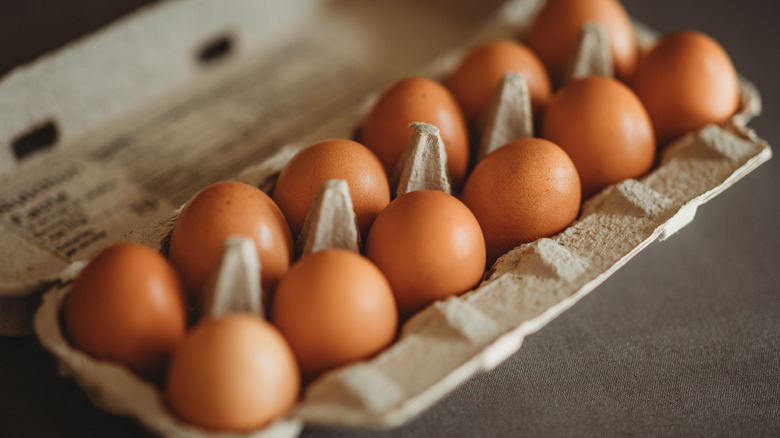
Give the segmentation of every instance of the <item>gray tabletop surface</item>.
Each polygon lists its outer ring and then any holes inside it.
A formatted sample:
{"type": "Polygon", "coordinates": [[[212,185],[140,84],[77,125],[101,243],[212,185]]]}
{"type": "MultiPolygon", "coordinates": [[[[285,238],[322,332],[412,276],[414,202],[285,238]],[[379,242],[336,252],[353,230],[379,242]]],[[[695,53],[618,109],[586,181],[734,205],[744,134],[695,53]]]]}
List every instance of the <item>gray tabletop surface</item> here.
{"type": "MultiPolygon", "coordinates": [[[[351,436],[603,436],[626,435],[663,436],[780,436],[780,192],[780,160],[775,158],[699,209],[695,221],[667,241],[652,244],[578,304],[525,341],[523,347],[495,370],[477,375],[404,427],[380,431],[305,428],[304,437],[351,436]]],[[[628,13],[661,32],[691,28],[710,34],[726,48],[739,71],[757,85],[763,97],[764,112],[749,125],[771,145],[780,148],[780,3],[771,0],[623,0],[628,13]]],[[[93,407],[72,381],[58,378],[53,361],[32,338],[0,338],[0,436],[72,437],[81,436],[144,436],[146,432],[129,419],[108,415],[93,407]]],[[[14,0],[0,2],[0,74],[132,11],[149,0],[116,0],[111,2],[14,0]]]]}

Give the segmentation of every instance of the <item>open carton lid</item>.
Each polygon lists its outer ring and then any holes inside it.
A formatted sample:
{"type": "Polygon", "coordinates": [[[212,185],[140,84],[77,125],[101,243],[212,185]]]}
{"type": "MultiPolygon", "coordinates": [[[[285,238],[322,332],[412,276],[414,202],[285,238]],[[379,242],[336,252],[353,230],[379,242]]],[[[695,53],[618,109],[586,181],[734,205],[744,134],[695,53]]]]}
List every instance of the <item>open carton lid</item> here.
{"type": "MultiPolygon", "coordinates": [[[[584,203],[581,217],[561,234],[517,247],[496,261],[487,279],[473,291],[431,305],[407,321],[397,342],[373,359],[333,371],[310,383],[293,414],[250,436],[294,436],[303,422],[361,426],[393,426],[407,421],[475,373],[495,366],[519,349],[523,339],[568,309],[654,240],[665,239],[692,220],[698,206],[712,198],[771,157],[771,149],[743,124],[760,110],[760,101],[752,85],[742,80],[743,105],[740,114],[721,126],[709,126],[664,148],[658,166],[645,177],[613,185],[584,203]]],[[[217,436],[170,419],[156,392],[144,388],[145,383],[121,367],[91,359],[70,346],[61,333],[58,316],[69,289],[65,281],[47,293],[34,322],[41,343],[57,357],[62,371],[73,376],[86,390],[96,404],[107,411],[133,416],[156,433],[175,436],[217,436]]],[[[237,179],[263,187],[272,187],[275,176],[296,150],[321,138],[350,136],[365,112],[366,105],[324,126],[297,143],[283,148],[279,155],[243,171],[237,179]]],[[[129,235],[161,250],[175,215],[129,235]]],[[[514,26],[492,26],[515,34],[528,17],[513,21],[520,8],[530,14],[529,1],[510,2],[495,19],[498,24],[514,22],[514,26]]],[[[453,53],[436,62],[427,70],[437,77],[447,72],[458,53],[453,53]]],[[[74,265],[61,276],[66,281],[73,278],[82,266],[74,265]]],[[[640,39],[649,42],[653,36],[639,25],[640,39]]],[[[482,38],[496,35],[483,32],[482,38]]]]}

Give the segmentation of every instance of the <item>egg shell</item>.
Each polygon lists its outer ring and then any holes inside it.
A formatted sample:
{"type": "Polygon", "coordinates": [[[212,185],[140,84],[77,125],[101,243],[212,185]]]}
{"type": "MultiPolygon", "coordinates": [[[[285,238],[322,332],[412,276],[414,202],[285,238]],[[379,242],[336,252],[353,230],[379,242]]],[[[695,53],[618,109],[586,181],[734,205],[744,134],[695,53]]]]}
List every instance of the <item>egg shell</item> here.
{"type": "Polygon", "coordinates": [[[464,187],[462,199],[477,219],[485,237],[488,264],[492,264],[499,256],[518,245],[554,235],[564,229],[576,218],[580,208],[581,190],[579,178],[574,164],[564,150],[550,141],[536,138],[527,138],[513,141],[500,147],[480,161],[472,172],[464,187]]]}
{"type": "Polygon", "coordinates": [[[305,378],[311,379],[328,370],[372,356],[390,344],[395,337],[398,321],[397,309],[390,286],[381,271],[367,259],[359,254],[344,249],[328,249],[309,254],[299,259],[281,280],[274,296],[271,311],[271,319],[288,341],[294,352],[305,378]]]}
{"type": "Polygon", "coordinates": [[[248,314],[234,313],[223,317],[203,319],[191,332],[172,357],[165,388],[165,396],[171,408],[186,421],[209,429],[243,431],[259,428],[290,411],[297,400],[301,383],[298,368],[290,347],[275,327],[261,319],[248,314]]]}
{"type": "Polygon", "coordinates": [[[392,176],[411,139],[413,131],[410,124],[414,122],[424,122],[438,127],[447,152],[447,167],[454,183],[459,188],[465,178],[469,165],[470,156],[468,130],[464,114],[452,93],[443,85],[423,77],[409,77],[401,80],[392,85],[380,95],[364,120],[361,131],[361,142],[374,152],[383,164],[387,175],[392,176]]]}
{"type": "Polygon", "coordinates": [[[555,81],[560,82],[576,50],[584,24],[588,22],[600,24],[606,30],[609,37],[615,74],[624,81],[632,76],[636,67],[638,52],[636,40],[630,18],[618,0],[548,0],[543,7],[524,36],[526,42],[540,57],[555,81]]]}
{"type": "Polygon", "coordinates": [[[343,139],[331,139],[316,143],[302,150],[292,158],[279,175],[273,194],[273,198],[287,219],[294,237],[300,233],[306,216],[320,187],[327,181],[333,179],[341,179],[347,182],[358,224],[361,234],[365,237],[376,216],[390,201],[390,189],[386,174],[380,161],[371,151],[361,144],[354,141],[343,139]]]}
{"type": "Polygon", "coordinates": [[[609,185],[626,179],[639,177],[651,169],[655,158],[656,146],[652,123],[643,105],[630,88],[615,79],[599,76],[590,76],[569,82],[556,92],[550,100],[541,124],[541,136],[558,145],[565,150],[578,170],[584,199],[589,197],[609,185]]]}
{"type": "Polygon", "coordinates": [[[631,82],[632,87],[646,107],[654,126],[658,140],[662,145],[687,133],[701,128],[710,123],[723,123],[737,111],[740,102],[738,77],[732,62],[725,50],[714,40],[705,34],[694,31],[681,31],[664,35],[651,50],[644,55],[631,82]]]}
{"type": "Polygon", "coordinates": [[[269,196],[258,189],[243,183],[230,181],[213,184],[201,190],[189,200],[177,218],[170,238],[169,258],[182,276],[192,298],[197,299],[198,294],[217,265],[226,239],[232,235],[240,235],[251,238],[255,241],[261,264],[261,281],[264,290],[273,291],[280,276],[288,270],[294,251],[290,229],[281,211],[269,196]]]}
{"type": "Polygon", "coordinates": [[[522,74],[526,81],[530,94],[533,111],[537,116],[551,94],[551,82],[545,66],[534,52],[522,43],[510,40],[491,40],[475,47],[468,52],[448,78],[446,84],[458,100],[473,127],[483,117],[491,98],[505,73],[510,72],[522,74]]]}
{"type": "Polygon", "coordinates": [[[380,213],[367,239],[366,254],[382,271],[388,279],[395,295],[401,315],[407,317],[436,300],[460,294],[474,287],[482,278],[486,261],[485,243],[479,223],[469,209],[459,200],[453,196],[436,190],[418,190],[403,194],[395,199],[380,213]]]}
{"type": "Polygon", "coordinates": [[[126,242],[113,245],[103,250],[90,261],[79,274],[74,283],[64,311],[64,323],[68,336],[76,347],[96,357],[121,363],[147,378],[157,378],[161,376],[172,350],[185,338],[187,318],[184,287],[176,271],[161,254],[148,247],[133,243],[126,242]]]}

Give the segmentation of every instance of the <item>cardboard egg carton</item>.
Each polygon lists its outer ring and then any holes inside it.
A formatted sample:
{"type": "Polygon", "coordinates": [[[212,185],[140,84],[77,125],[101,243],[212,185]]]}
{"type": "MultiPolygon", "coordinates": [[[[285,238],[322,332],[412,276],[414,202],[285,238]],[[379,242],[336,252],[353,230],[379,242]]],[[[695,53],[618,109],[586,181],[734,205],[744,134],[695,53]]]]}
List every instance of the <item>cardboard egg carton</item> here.
{"type": "MultiPolygon", "coordinates": [[[[347,426],[391,426],[401,424],[425,409],[476,372],[491,369],[519,349],[524,339],[580,300],[651,242],[669,237],[692,220],[699,206],[772,157],[769,146],[744,125],[760,111],[760,97],[752,84],[741,79],[742,104],[739,113],[723,125],[707,127],[664,148],[657,165],[648,175],[613,185],[584,203],[579,219],[560,234],[517,247],[499,259],[479,286],[463,295],[436,302],[406,321],[396,342],[374,358],[329,372],[309,384],[294,412],[261,430],[244,434],[207,432],[182,422],[169,412],[158,389],[120,366],[94,359],[72,347],[63,334],[58,316],[68,294],[69,283],[84,265],[78,261],[57,272],[54,286],[49,289],[35,317],[35,330],[43,346],[57,358],[61,372],[74,378],[98,407],[115,414],[132,416],[154,432],[168,436],[295,436],[305,422],[347,426]]],[[[270,191],[280,170],[298,150],[317,141],[333,137],[351,138],[374,98],[370,98],[295,142],[279,148],[277,152],[240,172],[236,179],[270,191]]],[[[465,50],[478,41],[499,36],[516,36],[528,23],[539,2],[534,0],[518,0],[507,3],[464,44],[416,73],[439,78],[449,72],[465,50]]],[[[127,238],[142,242],[163,251],[178,212],[171,207],[167,216],[127,234],[127,238]]],[[[652,32],[637,23],[640,42],[646,45],[654,38],[652,32]]],[[[599,42],[597,32],[583,40],[599,42]]]]}

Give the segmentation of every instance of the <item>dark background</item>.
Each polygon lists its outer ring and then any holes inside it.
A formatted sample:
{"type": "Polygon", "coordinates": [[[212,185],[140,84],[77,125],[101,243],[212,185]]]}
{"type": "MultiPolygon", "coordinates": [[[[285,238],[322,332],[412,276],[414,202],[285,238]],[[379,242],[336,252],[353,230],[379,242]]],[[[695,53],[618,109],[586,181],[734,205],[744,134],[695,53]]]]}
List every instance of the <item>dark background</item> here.
{"type": "MultiPolygon", "coordinates": [[[[698,210],[696,220],[666,242],[654,243],[569,311],[526,340],[521,350],[492,372],[478,375],[404,427],[374,434],[384,436],[468,436],[525,435],[780,436],[780,219],[780,160],[775,158],[698,210]]],[[[765,112],[750,124],[771,145],[780,147],[780,3],[766,0],[733,1],[625,0],[624,4],[631,15],[662,32],[686,28],[704,31],[719,41],[730,54],[738,70],[760,87],[765,112]]],[[[30,338],[0,338],[0,436],[136,436],[146,434],[133,421],[105,414],[91,406],[74,382],[57,377],[54,361],[30,338]]],[[[87,0],[7,0],[0,3],[0,75],[112,21],[150,1],[136,0],[91,1],[87,0]]],[[[374,435],[369,432],[311,428],[303,432],[308,437],[374,435]]]]}

